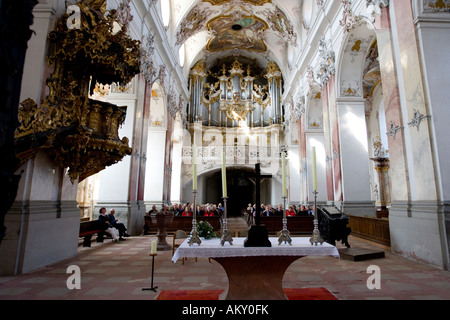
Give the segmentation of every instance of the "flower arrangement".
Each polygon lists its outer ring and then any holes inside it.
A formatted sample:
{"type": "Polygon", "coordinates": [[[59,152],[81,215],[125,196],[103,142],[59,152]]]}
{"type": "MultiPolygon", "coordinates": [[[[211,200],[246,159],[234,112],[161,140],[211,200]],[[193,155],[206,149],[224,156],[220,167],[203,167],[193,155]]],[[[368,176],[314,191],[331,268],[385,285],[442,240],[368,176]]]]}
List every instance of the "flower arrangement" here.
{"type": "Polygon", "coordinates": [[[217,237],[217,233],[214,230],[212,226],[209,222],[205,221],[198,221],[196,225],[197,232],[199,237],[203,237],[204,239],[208,239],[217,237]]]}

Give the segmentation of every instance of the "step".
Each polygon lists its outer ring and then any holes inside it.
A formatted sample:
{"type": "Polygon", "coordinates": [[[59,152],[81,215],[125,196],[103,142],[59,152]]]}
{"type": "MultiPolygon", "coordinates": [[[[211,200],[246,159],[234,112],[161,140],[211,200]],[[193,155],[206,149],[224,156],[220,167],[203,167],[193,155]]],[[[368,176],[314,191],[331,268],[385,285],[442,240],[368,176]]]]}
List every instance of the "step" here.
{"type": "Polygon", "coordinates": [[[372,259],[385,258],[385,252],[382,250],[376,250],[364,248],[341,248],[343,249],[338,249],[341,259],[355,261],[360,261],[372,259]]]}

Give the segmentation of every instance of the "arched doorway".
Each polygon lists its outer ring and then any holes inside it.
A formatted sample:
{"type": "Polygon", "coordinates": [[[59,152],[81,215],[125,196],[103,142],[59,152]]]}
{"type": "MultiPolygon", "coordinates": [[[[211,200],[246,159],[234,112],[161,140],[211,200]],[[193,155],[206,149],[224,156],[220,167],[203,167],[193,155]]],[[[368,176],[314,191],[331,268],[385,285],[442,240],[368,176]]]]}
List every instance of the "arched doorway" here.
{"type": "Polygon", "coordinates": [[[249,169],[245,170],[236,168],[227,169],[227,181],[228,197],[229,199],[227,203],[228,215],[231,216],[236,216],[241,215],[242,210],[246,209],[249,203],[254,203],[255,196],[254,171],[249,169]]]}
{"type": "MultiPolygon", "coordinates": [[[[255,170],[251,168],[235,167],[237,168],[232,167],[227,169],[227,212],[228,216],[240,216],[242,211],[247,208],[248,203],[255,203],[255,170]]],[[[204,195],[205,203],[211,203],[216,204],[221,202],[223,206],[222,189],[222,180],[221,171],[217,170],[208,174],[204,178],[204,195]]],[[[262,193],[262,200],[266,198],[267,191],[270,186],[264,179],[261,183],[262,193]]]]}

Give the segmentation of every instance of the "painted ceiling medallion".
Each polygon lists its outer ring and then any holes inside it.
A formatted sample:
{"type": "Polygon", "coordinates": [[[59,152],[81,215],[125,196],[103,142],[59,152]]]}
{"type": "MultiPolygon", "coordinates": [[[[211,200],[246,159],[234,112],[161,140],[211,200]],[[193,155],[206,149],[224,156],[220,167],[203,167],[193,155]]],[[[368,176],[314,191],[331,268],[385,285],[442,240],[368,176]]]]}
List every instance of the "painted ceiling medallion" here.
{"type": "Polygon", "coordinates": [[[220,15],[208,21],[207,26],[208,30],[215,32],[216,36],[210,39],[206,47],[208,51],[215,52],[236,49],[240,49],[258,52],[264,52],[268,49],[266,45],[259,35],[268,28],[267,22],[253,15],[243,15],[240,17],[236,17],[233,15],[220,15]]]}
{"type": "MultiPolygon", "coordinates": [[[[253,5],[261,6],[265,4],[266,3],[272,3],[272,0],[243,0],[243,2],[249,3],[253,5]]],[[[221,5],[225,3],[230,3],[233,1],[229,0],[203,0],[203,2],[208,2],[212,4],[213,5],[221,5]]]]}

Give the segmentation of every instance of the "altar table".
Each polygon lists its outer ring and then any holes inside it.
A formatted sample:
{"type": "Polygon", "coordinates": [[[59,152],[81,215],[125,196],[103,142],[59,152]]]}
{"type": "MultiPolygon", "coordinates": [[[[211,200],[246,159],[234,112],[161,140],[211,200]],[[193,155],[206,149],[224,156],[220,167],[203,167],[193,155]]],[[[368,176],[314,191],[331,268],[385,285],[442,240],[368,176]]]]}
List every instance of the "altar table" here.
{"type": "Polygon", "coordinates": [[[183,242],[172,257],[173,262],[185,257],[207,257],[215,260],[225,269],[228,279],[228,288],[221,294],[220,299],[231,300],[288,300],[282,288],[282,282],[285,272],[291,263],[304,256],[331,256],[339,258],[339,253],[336,247],[327,243],[311,245],[308,237],[292,237],[292,245],[283,243],[279,246],[277,238],[271,236],[270,241],[273,247],[244,247],[244,238],[233,238],[233,246],[228,241],[222,246],[219,239],[202,240],[200,245],[194,244],[189,247],[188,239],[183,242]]]}

